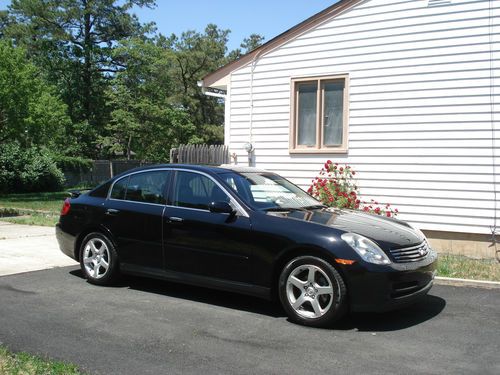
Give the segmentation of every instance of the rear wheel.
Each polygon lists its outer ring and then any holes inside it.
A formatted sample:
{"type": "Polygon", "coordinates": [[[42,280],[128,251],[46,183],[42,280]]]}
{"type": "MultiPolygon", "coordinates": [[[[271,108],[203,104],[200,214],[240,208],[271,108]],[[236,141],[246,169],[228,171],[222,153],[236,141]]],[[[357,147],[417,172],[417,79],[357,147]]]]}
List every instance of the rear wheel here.
{"type": "Polygon", "coordinates": [[[346,310],[346,287],[342,277],[333,266],[321,258],[310,256],[304,256],[293,259],[284,267],[279,280],[279,294],[281,302],[290,319],[300,324],[317,327],[328,326],[343,316],[346,310]]]}
{"type": "Polygon", "coordinates": [[[94,232],[87,235],[82,242],[80,253],[80,264],[85,276],[91,284],[104,285],[113,283],[117,278],[119,274],[118,265],[118,258],[114,246],[108,238],[102,234],[97,232],[94,232]]]}

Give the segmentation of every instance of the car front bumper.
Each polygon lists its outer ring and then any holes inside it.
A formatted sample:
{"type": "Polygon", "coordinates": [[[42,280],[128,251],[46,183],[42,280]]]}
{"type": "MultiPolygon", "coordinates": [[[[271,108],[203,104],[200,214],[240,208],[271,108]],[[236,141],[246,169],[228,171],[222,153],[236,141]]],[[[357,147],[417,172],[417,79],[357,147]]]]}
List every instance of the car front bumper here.
{"type": "Polygon", "coordinates": [[[437,262],[437,255],[433,253],[419,262],[409,263],[393,263],[387,266],[361,265],[349,270],[348,282],[351,310],[359,312],[364,311],[381,312],[400,308],[412,304],[420,298],[428,293],[432,286],[434,278],[436,274],[437,262]]]}

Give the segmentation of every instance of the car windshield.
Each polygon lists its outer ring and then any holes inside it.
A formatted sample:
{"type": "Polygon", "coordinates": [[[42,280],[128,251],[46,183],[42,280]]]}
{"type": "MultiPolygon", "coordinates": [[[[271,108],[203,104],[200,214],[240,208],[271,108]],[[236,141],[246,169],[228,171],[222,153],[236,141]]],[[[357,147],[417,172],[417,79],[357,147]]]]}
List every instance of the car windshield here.
{"type": "Polygon", "coordinates": [[[323,207],[321,203],[309,195],[304,191],[277,174],[266,172],[254,172],[242,173],[228,172],[220,175],[227,185],[233,189],[249,206],[268,211],[274,210],[278,211],[308,208],[316,208],[323,207]]]}

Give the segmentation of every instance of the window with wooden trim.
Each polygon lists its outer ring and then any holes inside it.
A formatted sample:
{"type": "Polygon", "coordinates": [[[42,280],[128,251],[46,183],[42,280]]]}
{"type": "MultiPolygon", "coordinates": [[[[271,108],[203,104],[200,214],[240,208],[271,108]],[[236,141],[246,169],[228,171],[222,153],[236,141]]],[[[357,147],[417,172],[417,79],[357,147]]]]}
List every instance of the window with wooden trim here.
{"type": "Polygon", "coordinates": [[[290,142],[290,153],[347,153],[348,115],[348,75],[342,75],[338,76],[292,79],[292,92],[290,142]]]}

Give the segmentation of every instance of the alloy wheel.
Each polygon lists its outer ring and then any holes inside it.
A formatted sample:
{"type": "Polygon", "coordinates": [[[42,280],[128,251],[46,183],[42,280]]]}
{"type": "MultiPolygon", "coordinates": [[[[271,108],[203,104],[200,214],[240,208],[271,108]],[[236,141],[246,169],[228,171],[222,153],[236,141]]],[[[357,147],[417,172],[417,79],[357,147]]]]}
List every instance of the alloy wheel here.
{"type": "Polygon", "coordinates": [[[286,296],[290,305],[299,316],[307,318],[319,318],[326,314],[331,307],[334,300],[334,292],[333,285],[329,277],[322,269],[317,266],[309,264],[310,265],[301,265],[297,267],[289,274],[286,284],[286,296]]]}
{"type": "Polygon", "coordinates": [[[87,274],[91,277],[95,279],[99,279],[106,275],[109,268],[110,258],[110,253],[108,247],[104,241],[98,238],[91,238],[86,244],[84,248],[83,257],[83,264],[85,268],[87,274]]]}

